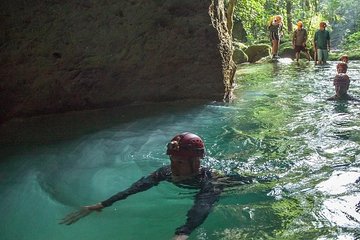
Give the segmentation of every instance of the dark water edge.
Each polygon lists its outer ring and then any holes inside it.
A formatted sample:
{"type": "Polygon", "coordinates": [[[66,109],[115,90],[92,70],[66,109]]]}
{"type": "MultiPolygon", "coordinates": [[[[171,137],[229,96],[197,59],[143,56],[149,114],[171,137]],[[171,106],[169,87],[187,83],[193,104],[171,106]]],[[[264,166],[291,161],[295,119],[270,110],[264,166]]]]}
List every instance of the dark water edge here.
{"type": "MultiPolygon", "coordinates": [[[[144,118],[149,118],[158,116],[160,118],[168,112],[179,113],[203,106],[210,102],[202,100],[182,100],[184,101],[157,103],[153,103],[135,104],[119,107],[72,112],[56,114],[52,114],[23,118],[15,118],[0,125],[0,159],[13,153],[18,153],[19,149],[27,150],[44,145],[55,144],[84,136],[106,129],[114,127],[144,118]]],[[[223,104],[225,103],[209,103],[211,104],[223,104]]]]}

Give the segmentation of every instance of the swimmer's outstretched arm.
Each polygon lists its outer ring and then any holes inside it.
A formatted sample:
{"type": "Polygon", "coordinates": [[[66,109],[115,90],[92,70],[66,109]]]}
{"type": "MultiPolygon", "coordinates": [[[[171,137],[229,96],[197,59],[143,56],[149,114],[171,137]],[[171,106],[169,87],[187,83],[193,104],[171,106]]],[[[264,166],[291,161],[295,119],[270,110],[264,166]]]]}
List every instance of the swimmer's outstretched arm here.
{"type": "Polygon", "coordinates": [[[185,224],[177,228],[176,230],[174,239],[182,240],[187,239],[193,230],[203,223],[212,209],[213,205],[218,201],[221,193],[223,189],[222,186],[216,186],[211,183],[207,183],[200,191],[195,197],[194,204],[187,214],[187,219],[185,224]]]}
{"type": "Polygon", "coordinates": [[[175,237],[171,240],[184,240],[188,239],[189,236],[185,235],[178,235],[174,236],[175,237]]]}
{"type": "Polygon", "coordinates": [[[166,167],[162,167],[147,177],[143,177],[139,180],[133,184],[127,189],[116,194],[106,200],[96,204],[87,206],[83,206],[80,210],[73,212],[65,216],[59,223],[60,224],[70,225],[74,223],[93,212],[96,211],[100,212],[104,208],[112,205],[114,202],[125,199],[129,196],[136,193],[140,192],[145,191],[156,185],[161,181],[165,180],[167,171],[166,167]]]}
{"type": "Polygon", "coordinates": [[[63,224],[70,225],[74,223],[80,219],[88,215],[94,211],[98,211],[99,212],[105,207],[100,204],[102,203],[98,203],[98,204],[87,206],[82,207],[80,210],[70,213],[63,218],[59,223],[59,224],[63,224]]]}

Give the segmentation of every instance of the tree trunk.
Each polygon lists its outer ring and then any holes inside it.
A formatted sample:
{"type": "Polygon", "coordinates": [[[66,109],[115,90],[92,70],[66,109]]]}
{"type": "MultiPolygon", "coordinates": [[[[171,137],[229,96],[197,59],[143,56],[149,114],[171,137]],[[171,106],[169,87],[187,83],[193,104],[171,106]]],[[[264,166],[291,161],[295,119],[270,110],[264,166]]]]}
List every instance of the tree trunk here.
{"type": "Polygon", "coordinates": [[[318,5],[318,0],[314,0],[314,7],[316,14],[318,11],[318,7],[319,3],[318,5]]]}
{"type": "Polygon", "coordinates": [[[242,42],[246,42],[248,41],[247,37],[247,33],[245,29],[241,19],[237,20],[235,20],[233,28],[234,28],[233,33],[233,38],[237,38],[236,39],[241,41],[242,42]]]}
{"type": "Polygon", "coordinates": [[[286,2],[286,6],[287,20],[287,24],[288,32],[292,32],[293,28],[292,23],[292,14],[291,12],[292,8],[292,4],[291,0],[287,0],[286,2]]]}
{"type": "Polygon", "coordinates": [[[233,16],[234,10],[236,3],[237,0],[230,0],[227,8],[227,25],[228,31],[230,36],[232,36],[233,24],[233,16]]]}

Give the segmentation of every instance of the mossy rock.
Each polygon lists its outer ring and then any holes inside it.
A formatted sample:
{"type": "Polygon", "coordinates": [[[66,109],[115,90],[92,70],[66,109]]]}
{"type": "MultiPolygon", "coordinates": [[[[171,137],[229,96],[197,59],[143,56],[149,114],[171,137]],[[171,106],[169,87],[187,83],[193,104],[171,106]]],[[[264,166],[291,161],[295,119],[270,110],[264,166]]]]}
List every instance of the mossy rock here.
{"type": "Polygon", "coordinates": [[[245,63],[243,62],[248,62],[249,59],[245,52],[243,50],[235,48],[233,55],[233,59],[236,64],[245,63]]]}
{"type": "Polygon", "coordinates": [[[360,49],[355,49],[351,52],[345,53],[346,54],[349,56],[349,60],[360,60],[360,49]]]}
{"type": "Polygon", "coordinates": [[[238,41],[233,41],[233,43],[234,49],[238,49],[245,50],[248,46],[243,43],[242,43],[238,41]]]}
{"type": "Polygon", "coordinates": [[[256,41],[256,44],[271,44],[271,41],[268,39],[263,39],[256,41]]]}
{"type": "Polygon", "coordinates": [[[270,45],[264,44],[256,44],[248,47],[245,51],[245,53],[248,57],[248,61],[251,63],[253,63],[259,60],[264,57],[270,56],[271,50],[271,49],[270,45]]]}
{"type": "MultiPolygon", "coordinates": [[[[360,60],[360,49],[355,49],[351,51],[352,52],[341,50],[333,50],[329,52],[329,56],[328,60],[333,61],[340,61],[340,57],[344,55],[346,55],[348,56],[350,61],[353,60],[360,60]]],[[[314,55],[314,51],[311,47],[309,50],[311,56],[313,57],[314,55]]]]}
{"type": "MultiPolygon", "coordinates": [[[[296,57],[295,50],[291,47],[286,47],[279,51],[279,55],[283,58],[288,58],[295,59],[296,57]]],[[[307,59],[307,57],[305,53],[306,52],[301,51],[300,54],[300,59],[307,59]]],[[[313,58],[313,51],[310,51],[310,49],[308,49],[309,51],[310,57],[313,58]]]]}
{"type": "Polygon", "coordinates": [[[348,55],[350,61],[353,60],[360,60],[360,49],[354,49],[354,50],[350,52],[346,51],[331,51],[329,54],[329,60],[332,61],[339,61],[341,56],[344,55],[348,55]]]}
{"type": "Polygon", "coordinates": [[[292,48],[292,42],[286,41],[287,42],[282,42],[280,45],[279,49],[280,51],[287,48],[292,48]]]}
{"type": "Polygon", "coordinates": [[[328,60],[333,61],[338,61],[339,59],[343,54],[342,54],[338,52],[330,52],[332,51],[329,52],[329,56],[328,60]]]}
{"type": "Polygon", "coordinates": [[[279,55],[283,58],[288,58],[295,59],[295,52],[293,48],[291,47],[288,47],[281,49],[279,53],[279,55]]]}

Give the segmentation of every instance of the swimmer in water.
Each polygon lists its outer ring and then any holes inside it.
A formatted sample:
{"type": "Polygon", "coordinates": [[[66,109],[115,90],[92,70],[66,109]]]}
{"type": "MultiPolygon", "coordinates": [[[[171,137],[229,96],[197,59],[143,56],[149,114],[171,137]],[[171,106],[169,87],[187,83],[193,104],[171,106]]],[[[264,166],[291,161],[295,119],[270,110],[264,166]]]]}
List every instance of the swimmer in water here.
{"type": "Polygon", "coordinates": [[[335,87],[335,95],[327,99],[328,100],[357,100],[348,94],[347,92],[349,88],[350,83],[350,79],[348,75],[346,74],[347,70],[348,67],[346,63],[342,62],[337,64],[337,74],[334,79],[333,84],[335,87]]]}
{"type": "Polygon", "coordinates": [[[84,206],[78,211],[69,214],[59,223],[68,225],[72,224],[91,213],[96,211],[98,212],[118,201],[123,200],[134,194],[145,191],[157,185],[162,181],[168,181],[180,187],[190,187],[200,189],[195,196],[194,204],[188,212],[186,222],[175,230],[175,235],[173,239],[180,240],[186,239],[198,226],[204,222],[214,205],[218,200],[221,193],[226,186],[243,185],[241,184],[251,183],[255,180],[259,181],[268,181],[265,179],[255,179],[255,177],[245,177],[235,174],[228,176],[221,175],[212,171],[211,169],[201,166],[200,160],[205,157],[205,146],[203,140],[198,136],[192,133],[187,132],[176,135],[167,145],[167,150],[166,154],[170,157],[170,165],[161,167],[149,175],[140,179],[134,183],[128,188],[116,194],[105,200],[93,205],[84,206]]]}

